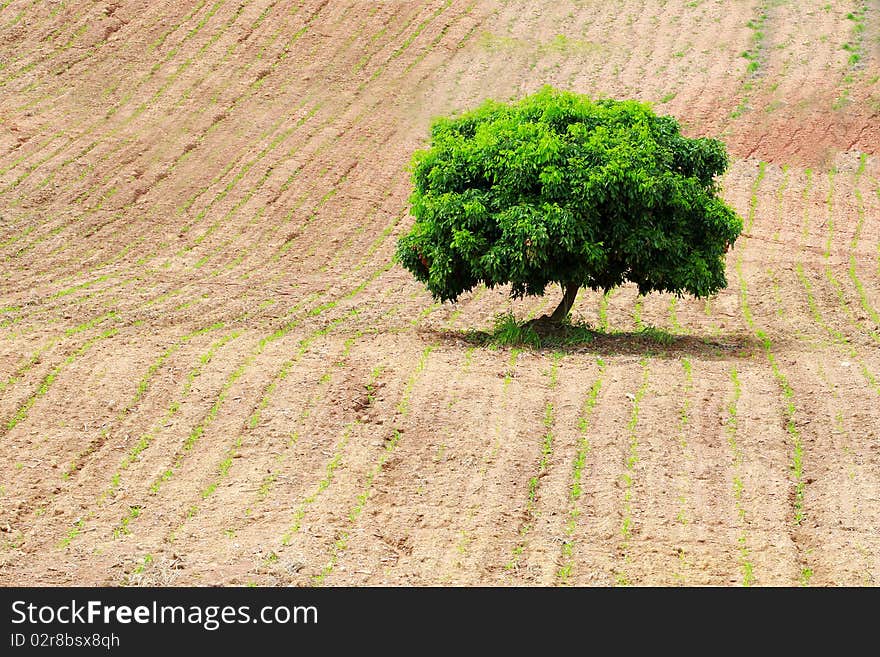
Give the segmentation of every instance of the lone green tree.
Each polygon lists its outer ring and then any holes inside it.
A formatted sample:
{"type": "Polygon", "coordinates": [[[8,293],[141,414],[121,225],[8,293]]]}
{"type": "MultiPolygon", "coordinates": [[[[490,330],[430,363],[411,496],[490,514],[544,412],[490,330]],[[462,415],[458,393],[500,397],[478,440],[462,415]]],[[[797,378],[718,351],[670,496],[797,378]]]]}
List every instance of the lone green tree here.
{"type": "Polygon", "coordinates": [[[432,123],[430,148],[415,152],[412,163],[413,190],[409,209],[416,220],[410,232],[398,240],[396,257],[437,299],[452,301],[481,282],[490,287],[511,284],[511,296],[542,295],[550,284],[561,285],[564,297],[550,318],[557,321],[567,318],[580,287],[606,291],[631,280],[642,295],[656,290],[705,298],[727,286],[724,255],[742,230],[742,219],[719,198],[716,178],[729,164],[724,143],[713,139],[684,137],[675,118],[656,115],[648,105],[633,101],[597,100],[547,87],[512,104],[488,101],[475,110],[453,118],[441,118],[432,123]]]}

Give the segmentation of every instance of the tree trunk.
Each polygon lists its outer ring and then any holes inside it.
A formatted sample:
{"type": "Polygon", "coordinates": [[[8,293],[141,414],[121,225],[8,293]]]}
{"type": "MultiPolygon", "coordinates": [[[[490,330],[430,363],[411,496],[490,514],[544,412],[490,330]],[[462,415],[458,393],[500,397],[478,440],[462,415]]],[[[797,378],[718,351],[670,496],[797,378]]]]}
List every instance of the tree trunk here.
{"type": "Polygon", "coordinates": [[[550,317],[553,322],[562,322],[567,318],[574,304],[579,288],[578,284],[566,283],[563,286],[564,295],[560,303],[550,317]]]}

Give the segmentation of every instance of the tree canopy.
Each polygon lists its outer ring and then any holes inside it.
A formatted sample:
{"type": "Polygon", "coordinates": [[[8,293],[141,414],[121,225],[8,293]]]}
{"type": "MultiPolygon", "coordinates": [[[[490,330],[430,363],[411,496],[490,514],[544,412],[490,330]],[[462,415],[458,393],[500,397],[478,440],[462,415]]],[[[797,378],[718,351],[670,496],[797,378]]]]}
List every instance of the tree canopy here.
{"type": "Polygon", "coordinates": [[[674,117],[656,115],[646,103],[591,98],[547,87],[510,105],[489,100],[476,109],[456,117],[438,119],[432,124],[430,146],[413,155],[410,209],[416,220],[410,232],[398,241],[397,258],[439,300],[454,300],[481,282],[489,287],[510,284],[512,296],[542,295],[549,284],[560,284],[566,293],[555,316],[566,316],[580,286],[605,291],[631,280],[643,295],[656,290],[705,298],[727,286],[724,255],[742,230],[742,219],[718,197],[717,178],[730,163],[723,142],[707,138],[686,138],[674,117]]]}

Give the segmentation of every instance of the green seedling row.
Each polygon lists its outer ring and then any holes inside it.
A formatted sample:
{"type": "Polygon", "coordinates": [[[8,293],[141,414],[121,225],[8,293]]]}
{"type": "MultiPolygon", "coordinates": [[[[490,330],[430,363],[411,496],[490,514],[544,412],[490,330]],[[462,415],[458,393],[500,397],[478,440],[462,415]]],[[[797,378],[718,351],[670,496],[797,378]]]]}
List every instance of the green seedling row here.
{"type": "MultiPolygon", "coordinates": [[[[735,268],[739,282],[740,309],[747,326],[759,341],[770,366],[772,374],[783,395],[783,418],[792,449],[790,467],[790,473],[794,490],[792,506],[793,524],[800,525],[806,517],[804,502],[806,487],[806,480],[804,474],[804,443],[795,420],[797,411],[795,403],[795,393],[786,375],[781,369],[773,349],[772,341],[765,331],[757,325],[748,301],[748,286],[742,268],[742,252],[736,259],[735,268]]],[[[754,569],[751,563],[747,546],[747,537],[742,533],[739,538],[740,559],[744,585],[751,585],[754,580],[754,569]]],[[[754,220],[757,190],[763,177],[760,170],[754,186],[749,212],[749,226],[754,220]]],[[[736,440],[736,433],[730,427],[737,427],[735,415],[736,405],[732,404],[728,410],[728,438],[736,440]]],[[[741,499],[744,488],[743,480],[739,474],[734,474],[734,495],[737,500],[741,499]]],[[[738,401],[741,388],[735,368],[730,376],[734,386],[734,399],[738,401]]],[[[735,467],[741,463],[741,453],[736,442],[729,443],[733,455],[735,467]]],[[[806,183],[802,199],[807,200],[812,180],[812,171],[806,169],[806,183]]],[[[738,512],[744,522],[744,507],[738,512]]],[[[806,223],[801,237],[808,235],[806,223]]],[[[805,209],[805,218],[809,215],[805,209]]]]}
{"type": "Polygon", "coordinates": [[[148,49],[150,51],[158,49],[163,45],[167,38],[180,29],[183,24],[190,21],[196,13],[197,13],[203,8],[207,1],[208,0],[200,0],[197,4],[187,15],[181,22],[174,25],[165,30],[159,37],[149,44],[148,49]]]}
{"type": "Polygon", "coordinates": [[[649,369],[648,359],[644,358],[639,362],[642,366],[642,382],[632,399],[632,409],[627,426],[628,440],[628,448],[624,463],[624,472],[621,476],[623,487],[622,519],[619,532],[621,540],[620,547],[621,563],[614,573],[616,586],[627,586],[631,584],[630,578],[626,571],[630,560],[629,549],[633,528],[633,518],[634,484],[636,473],[636,466],[640,460],[638,427],[641,402],[648,391],[649,369]]]}
{"type": "Polygon", "coordinates": [[[867,14],[869,7],[869,2],[861,0],[856,3],[857,7],[855,11],[848,13],[846,17],[852,23],[850,40],[842,45],[842,49],[849,53],[847,61],[848,67],[853,68],[859,67],[861,61],[866,55],[864,46],[867,14]]]}
{"type": "MultiPolygon", "coordinates": [[[[286,336],[302,322],[302,318],[295,318],[259,340],[251,352],[237,368],[227,376],[214,402],[207,412],[192,429],[180,448],[174,455],[168,468],[155,479],[149,490],[150,494],[158,494],[163,484],[174,476],[183,464],[187,454],[192,452],[210,426],[216,420],[232,386],[246,372],[268,345],[286,336]]],[[[340,324],[357,315],[359,311],[356,307],[343,317],[332,321],[329,325],[315,331],[302,341],[299,348],[304,351],[312,341],[321,335],[325,334],[340,324]]],[[[381,268],[360,285],[340,299],[350,299],[385,270],[381,268]]],[[[336,306],[336,301],[308,310],[305,317],[317,315],[336,306]]],[[[216,488],[209,488],[202,490],[202,498],[208,498],[216,488]]],[[[186,518],[194,517],[200,509],[196,506],[192,506],[186,518]]],[[[218,470],[224,477],[228,472],[228,467],[224,468],[222,462],[218,470]]],[[[287,314],[293,314],[294,310],[302,306],[303,301],[287,314]]],[[[239,440],[238,437],[231,449],[235,450],[239,440]]]]}
{"type": "MultiPolygon", "coordinates": [[[[218,350],[242,334],[239,330],[233,330],[211,344],[207,350],[198,357],[198,364],[191,369],[185,379],[181,393],[169,406],[165,413],[150,430],[140,436],[138,441],[123,458],[111,479],[111,485],[97,497],[95,505],[100,506],[108,499],[113,498],[120,487],[123,472],[139,459],[142,453],[151,446],[156,437],[169,422],[177,415],[183,402],[187,399],[195,381],[201,374],[205,365],[211,362],[218,350]]],[[[166,351],[148,368],[147,374],[139,383],[130,408],[137,404],[146,392],[145,382],[158,370],[171,354],[166,351]]],[[[184,336],[177,345],[172,346],[169,351],[176,351],[183,344],[190,341],[196,337],[225,327],[224,323],[215,323],[184,336]]],[[[66,547],[79,534],[86,521],[94,517],[94,510],[82,518],[82,523],[60,542],[60,547],[66,547]]],[[[159,484],[153,486],[157,492],[161,482],[167,480],[171,475],[169,470],[165,470],[158,478],[159,484]]],[[[246,313],[232,321],[240,321],[246,318],[250,313],[246,313]]],[[[288,316],[298,310],[297,305],[288,312],[288,316]]],[[[299,304],[307,303],[309,298],[299,304]]]]}
{"type": "MultiPolygon", "coordinates": [[[[85,287],[90,285],[94,283],[92,282],[88,282],[90,283],[83,284],[79,286],[75,286],[73,289],[62,291],[65,293],[69,293],[75,290],[76,289],[80,289],[81,287],[85,287]]],[[[100,280],[104,280],[108,277],[106,276],[100,278],[100,280]]],[[[118,257],[120,257],[124,254],[120,254],[120,256],[118,257]]]]}
{"type": "MultiPolygon", "coordinates": [[[[146,76],[130,87],[128,92],[119,103],[109,110],[106,115],[83,130],[75,137],[69,137],[67,145],[71,144],[78,139],[84,138],[96,132],[98,128],[103,127],[108,121],[133,95],[142,85],[152,78],[160,67],[172,59],[179,49],[175,48],[168,54],[163,62],[154,66],[146,76]]],[[[100,140],[94,140],[86,149],[75,156],[66,160],[64,164],[78,160],[99,144],[100,140]]],[[[204,20],[199,26],[191,30],[184,38],[180,45],[196,35],[203,25],[204,20]]],[[[190,12],[183,22],[188,22],[205,3],[201,3],[197,8],[190,12]]],[[[171,32],[176,31],[183,23],[171,28],[171,32]]]]}
{"type": "MultiPolygon", "coordinates": [[[[79,38],[85,33],[89,26],[88,21],[75,29],[67,41],[52,51],[45,59],[52,59],[70,49],[79,38]]],[[[19,78],[34,69],[41,62],[35,60],[0,80],[0,88],[19,78]]],[[[76,17],[75,22],[84,17],[86,12],[83,12],[76,17]]],[[[17,20],[12,21],[7,27],[14,25],[17,20]]],[[[24,15],[21,13],[17,17],[18,20],[24,15]]]]}
{"type": "Polygon", "coordinates": [[[677,311],[678,309],[678,297],[674,296],[669,300],[668,309],[671,327],[674,334],[685,334],[689,333],[689,330],[679,322],[677,311]]]}
{"type": "Polygon", "coordinates": [[[812,285],[804,272],[802,263],[797,261],[796,267],[797,276],[805,291],[811,316],[816,323],[831,336],[833,342],[841,348],[846,355],[854,360],[859,366],[859,370],[871,387],[880,395],[880,382],[874,374],[865,365],[864,360],[850,341],[841,331],[828,324],[823,315],[813,294],[812,285]]]}
{"type": "MultiPolygon", "coordinates": [[[[860,306],[876,327],[880,328],[880,314],[873,306],[868,298],[863,284],[857,273],[857,261],[855,253],[859,245],[866,215],[863,195],[857,186],[865,168],[868,154],[862,153],[860,157],[859,166],[855,175],[853,191],[857,204],[858,221],[850,245],[848,275],[857,293],[860,306]]],[[[880,335],[868,324],[867,331],[876,341],[880,341],[880,335]]],[[[826,273],[830,272],[830,268],[826,266],[826,273]]],[[[836,288],[840,288],[839,283],[836,288]]]]}
{"type": "Polygon", "coordinates": [[[339,439],[334,446],[331,456],[324,468],[324,475],[310,494],[305,497],[293,512],[290,524],[281,539],[281,546],[289,546],[301,528],[301,523],[308,509],[331,484],[333,480],[335,471],[339,468],[342,463],[344,453],[350,439],[353,430],[360,425],[359,421],[352,421],[345,426],[339,439]]]}
{"type": "Polygon", "coordinates": [[[809,206],[807,202],[812,185],[813,179],[813,173],[812,169],[808,168],[804,170],[805,180],[805,185],[801,197],[804,207],[802,222],[803,225],[800,238],[801,243],[809,236],[810,230],[810,223],[809,206]]]}
{"type": "Polygon", "coordinates": [[[67,144],[63,144],[48,155],[34,163],[26,167],[26,170],[17,177],[11,182],[0,190],[0,194],[7,194],[15,190],[19,185],[27,180],[38,168],[58,155],[63,151],[67,144]]]}
{"type": "MultiPolygon", "coordinates": [[[[314,503],[318,496],[329,487],[333,479],[333,474],[340,465],[352,431],[360,425],[360,421],[353,421],[344,428],[342,435],[336,444],[329,460],[325,466],[325,475],[318,483],[312,493],[303,500],[293,515],[291,523],[281,540],[283,546],[290,545],[294,536],[300,529],[302,520],[309,506],[314,503]]],[[[378,366],[372,370],[365,387],[368,392],[368,402],[372,404],[372,392],[377,384],[381,375],[385,371],[383,366],[378,366]]],[[[277,473],[273,472],[263,481],[259,492],[258,499],[262,500],[266,498],[272,485],[277,477],[277,473]]],[[[346,340],[340,359],[334,366],[338,366],[344,362],[353,343],[364,332],[358,332],[355,336],[346,340]]],[[[304,421],[315,402],[315,395],[311,395],[300,414],[300,422],[304,421]]],[[[329,368],[319,380],[319,386],[323,385],[329,381],[329,368]]],[[[262,400],[258,406],[264,407],[262,400]]],[[[423,352],[422,359],[427,358],[423,352]]],[[[278,460],[283,460],[283,454],[278,460]]]]}
{"type": "MultiPolygon", "coordinates": [[[[27,159],[29,155],[34,153],[26,153],[19,156],[10,163],[4,167],[0,168],[0,176],[2,176],[16,167],[27,159]]],[[[62,129],[53,133],[47,138],[36,146],[34,152],[39,152],[53,142],[58,137],[63,136],[64,132],[62,129]]]]}
{"type": "MultiPolygon", "coordinates": [[[[308,350],[313,342],[319,337],[326,335],[339,326],[357,315],[358,311],[354,309],[344,316],[333,320],[326,326],[311,333],[300,341],[298,348],[293,357],[283,363],[281,368],[267,387],[255,410],[249,417],[246,423],[246,427],[251,429],[255,427],[259,420],[259,412],[267,406],[272,395],[277,388],[278,383],[284,380],[292,367],[308,350]]],[[[239,434],[227,450],[224,459],[215,467],[216,477],[201,493],[202,499],[206,499],[214,493],[221,480],[227,476],[242,444],[242,438],[239,434]]]]}
{"type": "Polygon", "coordinates": [[[642,318],[642,313],[644,305],[644,297],[641,295],[637,295],[633,308],[632,314],[634,323],[637,330],[644,330],[646,326],[642,318]]]}
{"type": "MultiPolygon", "coordinates": [[[[101,493],[97,500],[98,507],[108,499],[114,498],[121,485],[122,474],[134,463],[138,461],[143,453],[151,446],[164,427],[169,424],[179,412],[182,404],[188,397],[197,378],[202,375],[205,366],[213,360],[218,351],[241,335],[240,330],[233,330],[212,343],[207,350],[199,356],[197,365],[190,370],[185,378],[183,387],[178,397],[170,403],[164,415],[145,433],[141,435],[138,441],[127,453],[120,463],[118,469],[111,479],[111,485],[101,493]]],[[[173,474],[173,470],[164,470],[151,485],[150,492],[154,493],[158,491],[161,483],[168,480],[173,474]]],[[[131,530],[128,526],[133,518],[130,518],[126,525],[127,531],[120,533],[116,531],[119,527],[114,528],[114,536],[118,537],[122,534],[129,534],[131,530]]],[[[145,509],[145,504],[137,505],[139,510],[145,509]]],[[[86,518],[92,518],[93,513],[86,518]]]]}
{"type": "MultiPolygon", "coordinates": [[[[283,449],[275,459],[275,466],[262,480],[256,495],[248,505],[244,515],[249,515],[253,508],[268,498],[281,472],[280,467],[288,457],[288,451],[298,443],[301,428],[319,402],[325,395],[331,379],[333,368],[344,367],[352,345],[362,336],[364,332],[359,331],[345,341],[343,350],[338,359],[321,374],[304,404],[294,424],[296,428],[293,429],[283,449]]],[[[282,540],[282,544],[288,544],[293,535],[299,528],[298,524],[305,512],[304,507],[299,515],[294,513],[294,522],[282,540]]],[[[365,388],[372,391],[383,371],[380,365],[372,371],[365,388]]],[[[330,470],[326,472],[326,477],[331,475],[338,465],[338,460],[330,470]]],[[[341,461],[341,453],[338,442],[333,452],[334,456],[339,451],[341,461]]],[[[261,399],[258,409],[263,411],[264,407],[261,399]]],[[[354,427],[354,423],[350,423],[344,432],[354,427]]],[[[329,480],[324,487],[329,486],[329,480]]],[[[335,458],[330,459],[331,464],[335,458]]]]}
{"type": "MultiPolygon", "coordinates": [[[[426,48],[424,48],[422,53],[411,61],[404,70],[404,73],[408,73],[421,63],[430,53],[434,52],[437,45],[446,35],[453,24],[448,22],[442,27],[438,33],[426,48]]],[[[476,23],[463,37],[459,42],[457,46],[459,49],[472,38],[478,28],[476,23]]],[[[475,2],[464,9],[465,10],[455,19],[456,24],[462,17],[470,15],[477,3],[475,2]]]]}
{"type": "Polygon", "coordinates": [[[758,173],[752,186],[747,218],[744,232],[751,233],[755,218],[758,200],[757,194],[760,186],[766,175],[766,170],[767,162],[761,161],[758,166],[758,173]]]}
{"type": "Polygon", "coordinates": [[[790,468],[794,487],[793,522],[798,525],[802,523],[805,517],[805,512],[803,504],[806,484],[803,469],[804,445],[798,428],[794,420],[796,412],[795,395],[786,375],[781,370],[772,347],[772,341],[765,331],[757,326],[748,303],[748,290],[746,281],[742,271],[742,255],[736,260],[736,269],[740,284],[740,304],[742,313],[747,325],[759,341],[770,365],[773,376],[780,388],[784,398],[783,414],[785,422],[785,427],[792,445],[792,458],[790,468]]]}
{"type": "MultiPolygon", "coordinates": [[[[874,341],[880,343],[880,334],[868,323],[863,322],[858,318],[847,300],[844,288],[842,284],[834,274],[832,268],[827,264],[824,271],[826,279],[833,289],[837,300],[851,324],[857,329],[861,330],[871,336],[874,341]]],[[[866,299],[863,308],[876,323],[876,312],[866,299]]],[[[857,283],[855,286],[857,291],[864,292],[860,282],[856,278],[857,283]]],[[[849,342],[840,331],[835,331],[845,342],[849,342]]],[[[815,317],[811,308],[811,313],[815,317]]]]}
{"type": "Polygon", "coordinates": [[[46,394],[62,371],[90,349],[98,342],[116,334],[118,329],[113,327],[88,340],[49,372],[38,385],[37,390],[24,401],[10,418],[0,425],[0,439],[28,417],[29,412],[38,399],[46,394]]]}
{"type": "MultiPolygon", "coordinates": [[[[62,162],[62,166],[63,166],[69,163],[78,159],[92,148],[99,142],[95,141],[83,152],[78,155],[74,157],[70,158],[63,163],[62,162]]],[[[234,23],[234,19],[229,21],[225,27],[219,32],[214,34],[217,39],[223,31],[230,26],[233,21],[234,23]]],[[[91,128],[83,134],[87,134],[93,130],[97,124],[94,124],[91,128]]],[[[186,151],[182,154],[181,158],[185,158],[189,153],[191,151],[186,151]]],[[[245,5],[243,4],[242,4],[236,17],[241,13],[241,11],[245,5]]],[[[197,29],[191,31],[189,36],[190,36],[196,32],[201,28],[197,28],[197,29]]],[[[117,132],[121,129],[119,128],[112,130],[111,132],[115,134],[117,132]]],[[[216,127],[216,123],[208,129],[209,133],[212,128],[216,127]]],[[[108,154],[106,154],[100,158],[102,160],[108,156],[108,154]]],[[[133,116],[130,116],[128,120],[126,123],[134,118],[133,116]]],[[[171,167],[173,167],[178,162],[174,162],[171,167]]],[[[173,57],[173,52],[171,56],[170,54],[168,58],[169,60],[172,55],[173,57]]],[[[87,194],[88,196],[91,192],[91,189],[87,194]]],[[[113,111],[108,114],[112,115],[113,111]]],[[[150,77],[148,74],[148,78],[150,77]]],[[[105,118],[109,118],[109,116],[105,118]]],[[[155,66],[154,69],[156,68],[155,66]]],[[[80,135],[83,136],[85,135],[80,135]]],[[[204,136],[203,134],[202,137],[204,136]]],[[[166,175],[167,177],[167,172],[166,175]]]]}
{"type": "MultiPolygon", "coordinates": [[[[366,52],[352,69],[352,73],[357,73],[366,67],[373,57],[377,55],[378,51],[366,52]]],[[[388,43],[396,43],[406,30],[414,23],[419,13],[415,12],[404,25],[402,28],[395,33],[388,39],[388,43]]],[[[370,44],[371,46],[379,42],[382,37],[389,31],[387,25],[378,32],[370,37],[370,44]]]]}
{"type": "Polygon", "coordinates": [[[739,425],[738,420],[738,405],[742,392],[742,385],[735,365],[730,372],[730,377],[733,387],[733,394],[727,407],[726,424],[727,443],[731,453],[732,465],[732,488],[737,519],[740,529],[737,539],[738,555],[742,578],[741,582],[744,587],[750,587],[756,582],[753,563],[751,557],[751,552],[748,546],[749,540],[747,529],[748,525],[747,514],[744,501],[743,454],[738,442],[739,425]]]}
{"type": "MultiPolygon", "coordinates": [[[[110,434],[114,426],[120,424],[139,404],[149,389],[153,377],[163,366],[174,353],[197,337],[224,328],[225,324],[220,321],[185,335],[164,351],[160,355],[148,368],[146,372],[139,381],[134,394],[130,400],[115,417],[112,421],[103,427],[98,437],[76,456],[63,475],[63,479],[69,479],[83,468],[87,459],[102,446],[110,434]]],[[[131,461],[123,461],[126,467],[131,461]]],[[[141,447],[143,440],[135,448],[141,447]]]]}
{"type": "MultiPolygon", "coordinates": [[[[371,82],[378,78],[384,71],[387,66],[407,50],[427,26],[431,23],[451,5],[451,0],[445,0],[444,5],[435,10],[431,16],[421,22],[416,28],[399,47],[394,50],[388,60],[375,70],[368,80],[371,82]]],[[[367,82],[363,82],[361,87],[365,86],[367,82]]]]}
{"type": "Polygon", "coordinates": [[[518,528],[518,542],[513,548],[511,558],[504,566],[504,570],[518,572],[520,561],[528,545],[527,538],[533,527],[537,516],[537,506],[541,480],[548,472],[553,451],[553,444],[554,440],[553,429],[555,422],[553,404],[548,401],[545,406],[545,410],[543,419],[544,431],[541,438],[541,451],[536,473],[528,480],[527,499],[522,513],[523,519],[518,528]]]}
{"type": "Polygon", "coordinates": [[[826,261],[829,259],[833,241],[834,229],[833,194],[834,195],[836,170],[832,168],[828,173],[829,189],[826,200],[826,204],[828,209],[828,217],[826,222],[827,232],[827,236],[823,256],[826,261]]]}
{"type": "MultiPolygon", "coordinates": [[[[691,422],[691,416],[693,405],[693,387],[694,383],[693,370],[693,365],[690,359],[686,357],[682,359],[682,369],[684,374],[683,399],[679,413],[678,442],[684,464],[692,461],[694,457],[687,440],[687,436],[691,422]]],[[[682,527],[686,527],[690,522],[688,512],[690,505],[687,495],[690,483],[687,476],[687,469],[678,477],[678,512],[675,519],[682,527]]],[[[675,581],[683,586],[687,581],[686,573],[691,566],[684,548],[679,546],[677,568],[673,576],[675,581]]]]}
{"type": "Polygon", "coordinates": [[[574,565],[575,543],[575,536],[580,516],[578,504],[583,492],[583,480],[587,459],[592,449],[590,438],[590,425],[602,386],[607,364],[602,358],[597,357],[598,373],[583,402],[578,422],[579,439],[573,461],[569,489],[569,499],[568,520],[564,528],[564,536],[560,557],[561,564],[556,573],[557,583],[568,584],[572,575],[574,565]]]}
{"type": "Polygon", "coordinates": [[[36,349],[30,357],[17,366],[14,373],[5,381],[0,381],[0,392],[21,381],[24,375],[40,362],[45,353],[68,338],[88,330],[108,320],[118,320],[118,315],[114,310],[67,329],[46,341],[43,345],[36,349]]]}
{"type": "MultiPolygon", "coordinates": [[[[402,437],[399,429],[395,427],[390,438],[386,443],[378,459],[366,476],[359,494],[348,515],[348,520],[352,526],[356,523],[363,511],[370,497],[375,480],[381,474],[386,463],[398,445],[402,437]]],[[[427,367],[430,355],[437,345],[429,345],[422,352],[415,368],[405,384],[400,400],[397,406],[397,414],[399,419],[405,418],[409,413],[408,399],[417,380],[427,367]]],[[[350,530],[343,530],[331,547],[328,560],[319,573],[311,578],[312,585],[318,586],[323,585],[334,569],[342,555],[347,550],[350,537],[350,530]]]]}
{"type": "Polygon", "coordinates": [[[781,236],[780,231],[784,223],[785,210],[784,209],[784,195],[790,183],[790,168],[788,164],[784,164],[781,169],[782,171],[782,180],[776,192],[776,202],[777,206],[776,221],[776,229],[773,234],[773,239],[779,241],[781,236]]]}
{"type": "Polygon", "coordinates": [[[610,329],[608,315],[608,309],[609,301],[612,295],[615,294],[616,290],[607,290],[599,297],[598,316],[598,329],[602,332],[607,333],[610,329]]]}

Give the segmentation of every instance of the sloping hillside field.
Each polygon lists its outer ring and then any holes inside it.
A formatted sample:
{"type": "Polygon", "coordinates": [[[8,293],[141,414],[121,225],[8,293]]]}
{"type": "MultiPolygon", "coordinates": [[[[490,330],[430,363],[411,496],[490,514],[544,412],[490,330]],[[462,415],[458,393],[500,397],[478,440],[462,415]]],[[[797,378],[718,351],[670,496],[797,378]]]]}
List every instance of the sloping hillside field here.
{"type": "Polygon", "coordinates": [[[131,2],[2,0],[0,12],[0,584],[517,585],[872,585],[880,580],[880,13],[877,0],[470,1],[395,2],[234,0],[131,2]],[[734,162],[720,184],[746,226],[727,259],[729,287],[708,302],[619,288],[608,295],[581,290],[573,318],[594,328],[594,338],[561,346],[516,349],[485,344],[496,314],[538,317],[557,305],[561,292],[511,302],[503,289],[476,289],[454,304],[438,304],[392,258],[397,238],[410,227],[408,160],[426,142],[431,118],[475,107],[485,98],[518,99],[546,84],[598,97],[636,98],[678,118],[688,135],[720,137],[734,162]]]}

